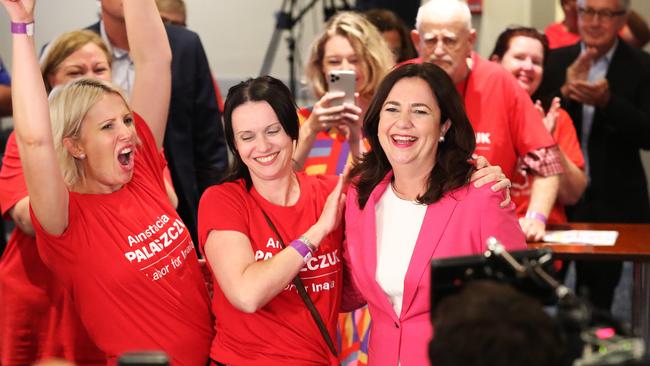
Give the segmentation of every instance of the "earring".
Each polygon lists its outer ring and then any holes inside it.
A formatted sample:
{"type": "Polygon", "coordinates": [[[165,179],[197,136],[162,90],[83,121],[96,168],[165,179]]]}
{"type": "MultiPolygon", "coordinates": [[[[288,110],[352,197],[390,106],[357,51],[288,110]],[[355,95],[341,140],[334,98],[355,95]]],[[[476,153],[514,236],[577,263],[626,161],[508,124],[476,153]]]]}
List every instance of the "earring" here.
{"type": "Polygon", "coordinates": [[[445,141],[445,139],[444,135],[442,136],[440,136],[439,141],[441,143],[445,141]]]}
{"type": "Polygon", "coordinates": [[[77,159],[82,160],[84,160],[86,157],[86,155],[82,153],[77,157],[77,159]]]}

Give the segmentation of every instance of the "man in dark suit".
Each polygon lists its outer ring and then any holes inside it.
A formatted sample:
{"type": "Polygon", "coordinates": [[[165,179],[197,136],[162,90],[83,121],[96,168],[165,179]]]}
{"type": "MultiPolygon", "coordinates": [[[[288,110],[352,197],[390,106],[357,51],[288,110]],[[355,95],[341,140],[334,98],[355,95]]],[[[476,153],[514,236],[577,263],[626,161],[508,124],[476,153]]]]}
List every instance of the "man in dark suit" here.
{"type": "MultiPolygon", "coordinates": [[[[165,25],[172,52],[172,90],[167,128],[164,143],[165,153],[179,202],[177,210],[191,234],[195,245],[198,245],[196,230],[198,201],[205,188],[218,182],[228,164],[227,154],[222,125],[209,66],[202,44],[197,34],[184,28],[165,25]]],[[[87,28],[100,34],[109,46],[113,55],[113,82],[119,85],[129,93],[133,84],[134,74],[133,64],[128,56],[128,43],[121,0],[101,0],[102,20],[87,28]]]]}
{"type": "MultiPolygon", "coordinates": [[[[554,50],[549,54],[540,93],[543,97],[557,95],[562,96],[562,103],[573,119],[585,158],[589,184],[581,201],[567,211],[570,221],[639,223],[650,222],[650,205],[645,175],[640,156],[640,149],[650,149],[650,56],[629,46],[616,36],[625,23],[629,8],[629,0],[578,0],[578,18],[581,41],[574,45],[554,50]]],[[[613,299],[613,292],[620,277],[621,263],[582,262],[576,263],[578,291],[586,287],[591,301],[598,307],[609,310],[613,299]]]]}

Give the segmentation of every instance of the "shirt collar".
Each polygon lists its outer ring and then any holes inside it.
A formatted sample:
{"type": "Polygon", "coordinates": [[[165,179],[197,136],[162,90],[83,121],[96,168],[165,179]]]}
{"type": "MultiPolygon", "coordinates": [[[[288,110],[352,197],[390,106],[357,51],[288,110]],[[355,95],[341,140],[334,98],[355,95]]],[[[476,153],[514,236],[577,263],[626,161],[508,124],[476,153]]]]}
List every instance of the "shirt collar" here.
{"type": "MultiPolygon", "coordinates": [[[[603,60],[607,62],[608,65],[610,63],[614,53],[616,51],[619,41],[618,36],[610,49],[601,57],[598,59],[593,61],[598,61],[603,60]]],[[[585,51],[586,48],[584,42],[581,41],[580,44],[581,49],[581,53],[585,51]]]]}
{"type": "Polygon", "coordinates": [[[103,21],[100,21],[100,35],[102,39],[107,46],[111,54],[114,59],[122,59],[126,57],[128,57],[128,51],[122,49],[115,46],[111,43],[105,30],[105,27],[103,21]]]}

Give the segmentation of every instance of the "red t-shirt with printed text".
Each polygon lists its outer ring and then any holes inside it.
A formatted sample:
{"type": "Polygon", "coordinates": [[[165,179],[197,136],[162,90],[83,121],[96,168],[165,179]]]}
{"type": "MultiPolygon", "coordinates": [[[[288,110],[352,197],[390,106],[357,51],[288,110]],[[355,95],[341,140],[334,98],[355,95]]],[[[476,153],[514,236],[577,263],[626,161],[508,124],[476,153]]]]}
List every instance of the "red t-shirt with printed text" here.
{"type": "Polygon", "coordinates": [[[467,114],[476,135],[476,146],[475,153],[485,157],[492,165],[499,165],[508,178],[512,178],[516,170],[518,159],[523,157],[529,152],[548,147],[554,146],[555,142],[543,124],[541,116],[534,106],[529,96],[517,83],[510,73],[497,64],[483,59],[473,53],[472,58],[473,66],[468,78],[456,86],[463,99],[467,114]]]}
{"type": "MultiPolygon", "coordinates": [[[[559,109],[559,114],[556,123],[556,127],[552,135],[561,150],[565,155],[567,159],[574,163],[579,169],[584,169],[585,163],[574,125],[572,119],[564,109],[559,109]]],[[[512,199],[516,204],[516,212],[518,217],[523,217],[526,213],[530,202],[531,186],[532,180],[526,173],[519,170],[512,179],[512,184],[511,193],[512,199]]],[[[549,215],[547,223],[552,224],[557,224],[566,223],[567,219],[563,205],[557,199],[549,215]]]]}
{"type": "MultiPolygon", "coordinates": [[[[308,309],[292,283],[268,303],[251,315],[238,310],[229,302],[215,279],[212,305],[216,318],[215,327],[216,335],[211,348],[211,358],[229,365],[338,365],[338,360],[331,354],[308,309]]],[[[248,193],[243,179],[211,187],[204,193],[199,206],[199,238],[202,249],[211,230],[239,231],[250,239],[251,248],[257,261],[265,260],[282,250],[275,235],[265,220],[260,207],[267,213],[287,245],[308,230],[319,218],[328,195],[337,183],[337,177],[313,176],[297,173],[300,184],[300,197],[294,206],[274,206],[259,195],[254,187],[248,193]]],[[[319,249],[299,274],[311,298],[328,328],[332,338],[336,343],[336,327],[341,296],[342,275],[341,248],[343,229],[342,225],[321,242],[319,249]]]]}
{"type": "Polygon", "coordinates": [[[109,364],[115,364],[118,356],[124,352],[138,350],[162,350],[168,354],[172,365],[206,365],[212,334],[208,295],[189,233],[169,202],[164,187],[162,169],[164,163],[160,157],[152,134],[144,121],[136,114],[135,119],[137,133],[142,143],[136,150],[133,179],[119,190],[110,194],[89,194],[69,193],[69,223],[63,235],[55,236],[45,232],[32,212],[38,247],[44,261],[70,291],[81,319],[91,337],[101,349],[107,353],[109,364]]]}
{"type": "MultiPolygon", "coordinates": [[[[0,262],[0,364],[31,364],[40,359],[61,358],[88,366],[106,364],[106,357],[89,338],[72,306],[70,297],[55,279],[52,273],[45,265],[39,255],[34,238],[16,227],[12,232],[0,262]]],[[[0,205],[3,217],[10,220],[9,212],[19,201],[28,196],[15,135],[12,131],[8,138],[0,174],[0,205]]]]}

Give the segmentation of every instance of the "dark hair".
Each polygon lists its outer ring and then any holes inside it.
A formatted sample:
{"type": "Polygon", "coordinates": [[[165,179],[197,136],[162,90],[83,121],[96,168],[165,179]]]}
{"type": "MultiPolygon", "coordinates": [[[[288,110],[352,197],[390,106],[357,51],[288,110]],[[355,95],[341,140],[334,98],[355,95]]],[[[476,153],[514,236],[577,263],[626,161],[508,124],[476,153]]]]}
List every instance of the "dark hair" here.
{"type": "MultiPolygon", "coordinates": [[[[490,57],[491,59],[496,56],[501,60],[510,47],[511,40],[515,37],[521,36],[538,40],[541,44],[543,49],[543,55],[544,59],[542,65],[544,70],[547,62],[547,57],[549,50],[549,43],[546,35],[531,27],[516,26],[512,26],[503,31],[498,37],[490,57]]],[[[539,87],[531,97],[532,101],[541,100],[543,109],[547,112],[551,105],[552,96],[546,95],[539,95],[539,87]]]]}
{"type": "Polygon", "coordinates": [[[406,64],[399,67],[390,72],[381,83],[366,113],[363,126],[365,135],[369,143],[371,150],[363,155],[359,163],[354,167],[350,173],[351,178],[359,177],[355,184],[358,192],[358,205],[363,208],[372,191],[392,168],[379,142],[378,133],[378,126],[383,105],[391,90],[398,81],[404,78],[419,78],[427,82],[437,102],[441,112],[439,123],[444,123],[447,119],[451,121],[451,125],[445,136],[445,142],[438,144],[436,163],[432,168],[429,175],[427,191],[416,199],[419,203],[432,204],[441,198],[443,194],[466,184],[474,168],[472,164],[468,162],[475,148],[475,136],[471,125],[465,113],[463,105],[454,84],[446,72],[439,67],[430,63],[406,64]]]}
{"type": "Polygon", "coordinates": [[[546,35],[531,27],[515,26],[505,29],[498,37],[495,46],[491,54],[490,58],[496,56],[501,60],[510,47],[510,43],[513,38],[520,36],[526,37],[538,40],[542,44],[544,61],[545,63],[549,49],[549,43],[546,35]]]}
{"type": "Polygon", "coordinates": [[[537,301],[516,291],[508,285],[490,281],[474,281],[466,285],[461,292],[444,299],[435,310],[433,316],[434,337],[430,345],[429,353],[432,364],[438,366],[454,366],[458,365],[477,366],[497,365],[502,366],[558,366],[563,364],[564,354],[564,339],[560,327],[543,309],[537,301]]]}
{"type": "Polygon", "coordinates": [[[401,42],[401,47],[397,62],[399,63],[418,57],[417,52],[412,42],[410,35],[410,31],[402,19],[390,10],[377,8],[369,10],[364,13],[366,17],[381,33],[396,30],[400,36],[401,42]]]}
{"type": "Polygon", "coordinates": [[[248,189],[253,185],[248,168],[243,162],[237,151],[235,141],[232,123],[232,114],[236,108],[248,102],[266,102],[271,106],[284,130],[291,139],[295,141],[298,139],[299,127],[297,107],[290,91],[281,81],[270,76],[262,76],[244,81],[230,88],[224,106],[224,131],[229,150],[233,154],[233,159],[222,182],[228,182],[243,178],[248,189]]]}

